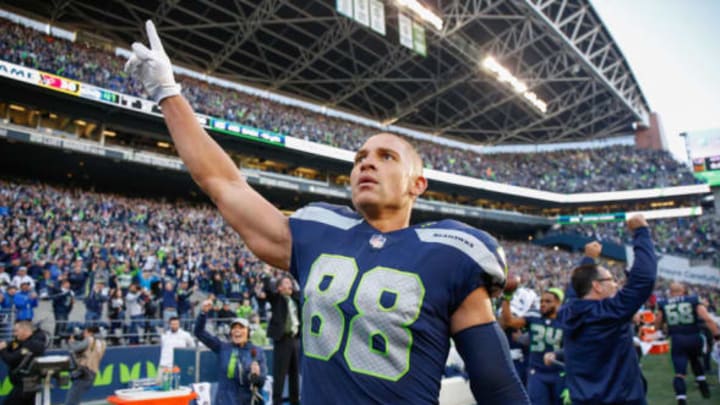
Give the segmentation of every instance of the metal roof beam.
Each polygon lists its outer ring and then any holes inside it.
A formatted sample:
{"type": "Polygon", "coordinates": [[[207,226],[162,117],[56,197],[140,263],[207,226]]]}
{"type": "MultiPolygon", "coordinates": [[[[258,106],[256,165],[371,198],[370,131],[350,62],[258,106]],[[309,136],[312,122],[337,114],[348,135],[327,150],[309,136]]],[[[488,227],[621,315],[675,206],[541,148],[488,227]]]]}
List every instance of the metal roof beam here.
{"type": "MultiPolygon", "coordinates": [[[[567,0],[524,0],[517,3],[528,10],[529,14],[542,23],[543,28],[553,33],[555,37],[561,39],[561,45],[570,49],[577,54],[579,60],[587,69],[631,111],[637,120],[648,123],[648,111],[645,103],[639,103],[640,99],[634,97],[630,98],[623,94],[604,73],[608,69],[602,65],[597,65],[588,57],[595,50],[580,49],[581,43],[578,39],[578,34],[584,29],[583,24],[593,27],[601,26],[602,22],[596,17],[590,5],[583,3],[576,11],[566,18],[562,18],[565,9],[569,6],[573,7],[578,5],[570,5],[567,0]],[[572,29],[564,29],[567,25],[572,29]]],[[[632,72],[622,62],[612,74],[632,76],[632,72]]],[[[614,42],[610,36],[603,32],[595,38],[601,47],[608,42],[614,42]]],[[[612,55],[615,60],[607,61],[613,63],[617,60],[624,62],[624,58],[618,48],[612,55]]],[[[637,82],[632,77],[633,92],[642,94],[637,82]]]]}
{"type": "MultiPolygon", "coordinates": [[[[556,132],[548,132],[549,141],[554,142],[564,140],[574,134],[579,135],[585,129],[614,116],[622,115],[626,108],[617,100],[611,99],[607,101],[577,114],[576,114],[568,121],[563,130],[556,132]]],[[[578,136],[571,136],[574,138],[578,138],[578,136]]],[[[612,127],[621,127],[620,125],[612,127]]]]}
{"type": "MultiPolygon", "coordinates": [[[[482,57],[489,54],[499,59],[503,59],[520,53],[527,47],[541,40],[543,35],[535,35],[533,31],[532,22],[526,19],[519,21],[506,31],[496,36],[489,42],[479,47],[475,46],[472,42],[464,38],[452,39],[447,39],[448,43],[470,61],[472,67],[474,62],[479,65],[482,57]]],[[[478,70],[468,70],[462,74],[454,75],[452,71],[445,75],[445,80],[437,80],[443,85],[433,88],[425,88],[412,95],[404,105],[399,105],[393,117],[399,119],[409,114],[419,105],[438,96],[451,88],[468,81],[475,75],[483,75],[482,71],[478,70]]],[[[508,101],[517,97],[516,93],[509,93],[511,95],[508,101]]]]}
{"type": "MultiPolygon", "coordinates": [[[[533,65],[529,66],[526,70],[531,76],[520,78],[526,81],[529,89],[533,89],[545,80],[551,80],[564,77],[567,72],[572,69],[572,65],[568,63],[568,58],[565,52],[549,54],[548,58],[544,59],[533,65]]],[[[494,102],[481,109],[477,109],[474,105],[460,111],[445,121],[451,123],[439,130],[445,132],[452,133],[454,129],[465,123],[474,119],[481,114],[485,114],[494,109],[517,98],[517,94],[501,85],[497,86],[503,90],[505,95],[502,99],[494,102]]],[[[551,112],[553,108],[557,108],[556,100],[548,100],[548,112],[551,112]]],[[[532,123],[542,119],[542,116],[538,117],[537,114],[526,115],[532,123]]],[[[500,128],[505,130],[506,135],[511,136],[515,134],[509,134],[510,129],[506,128],[500,128]]]]}
{"type": "MultiPolygon", "coordinates": [[[[240,17],[235,32],[232,37],[226,41],[221,50],[217,52],[208,65],[208,71],[213,72],[243,45],[248,39],[252,38],[254,34],[265,20],[273,16],[282,5],[284,1],[276,0],[265,0],[255,8],[250,16],[244,18],[240,17]]],[[[268,59],[265,59],[266,64],[268,59]]]]}
{"type": "MultiPolygon", "coordinates": [[[[361,76],[356,77],[356,85],[347,88],[339,93],[333,99],[331,105],[339,105],[369,85],[369,83],[363,83],[362,80],[368,78],[382,78],[399,67],[411,60],[418,57],[412,51],[396,43],[390,50],[391,54],[379,58],[378,62],[374,64],[364,71],[361,76]]],[[[449,3],[445,10],[450,10],[450,12],[444,12],[445,19],[443,31],[438,34],[440,38],[445,38],[452,35],[457,32],[468,23],[493,10],[501,4],[503,4],[503,0],[493,1],[486,1],[474,0],[466,1],[456,0],[449,3]]],[[[431,27],[429,32],[436,32],[431,27]]]]}
{"type": "Polygon", "coordinates": [[[152,17],[156,26],[162,25],[162,24],[169,13],[179,4],[180,0],[163,0],[156,9],[152,16],[152,17]]]}
{"type": "Polygon", "coordinates": [[[284,74],[275,81],[272,86],[273,89],[279,89],[290,80],[297,76],[325,54],[328,50],[333,49],[341,42],[348,39],[352,33],[360,25],[349,19],[343,17],[337,19],[335,24],[329,30],[324,33],[311,45],[304,48],[300,48],[300,54],[292,65],[287,68],[284,74]]]}

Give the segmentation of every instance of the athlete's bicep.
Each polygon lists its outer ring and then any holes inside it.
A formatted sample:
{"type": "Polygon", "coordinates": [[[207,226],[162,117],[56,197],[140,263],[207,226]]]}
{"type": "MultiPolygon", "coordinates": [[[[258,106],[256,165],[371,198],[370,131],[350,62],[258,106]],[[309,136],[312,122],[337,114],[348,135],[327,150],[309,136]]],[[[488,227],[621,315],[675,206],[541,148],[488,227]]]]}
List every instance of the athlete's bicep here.
{"type": "Polygon", "coordinates": [[[696,310],[698,317],[704,320],[709,329],[710,328],[714,335],[720,334],[720,328],[710,315],[707,309],[704,305],[697,305],[696,310]]]}
{"type": "Polygon", "coordinates": [[[491,300],[485,287],[478,287],[464,299],[460,305],[451,316],[450,324],[451,334],[455,334],[470,327],[491,322],[495,320],[492,309],[491,300]]]}
{"type": "Polygon", "coordinates": [[[244,179],[229,181],[218,179],[208,181],[206,186],[215,204],[224,218],[239,234],[250,250],[259,258],[272,266],[285,270],[289,269],[290,261],[292,240],[288,218],[274,206],[248,185],[244,179]]]}

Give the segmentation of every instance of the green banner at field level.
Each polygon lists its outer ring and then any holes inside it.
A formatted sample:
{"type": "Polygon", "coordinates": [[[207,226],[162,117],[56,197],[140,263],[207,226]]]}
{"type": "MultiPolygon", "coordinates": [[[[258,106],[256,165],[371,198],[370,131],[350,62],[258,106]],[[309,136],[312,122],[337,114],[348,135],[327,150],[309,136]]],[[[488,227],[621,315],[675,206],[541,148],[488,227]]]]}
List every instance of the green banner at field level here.
{"type": "Polygon", "coordinates": [[[209,121],[208,126],[211,130],[238,137],[245,138],[250,140],[259,141],[277,146],[284,147],[285,145],[285,135],[269,131],[247,126],[233,122],[214,118],[210,118],[209,121]]]}
{"type": "Polygon", "coordinates": [[[621,222],[626,220],[626,214],[622,212],[616,212],[618,213],[596,214],[572,215],[562,215],[557,218],[557,223],[562,224],[588,224],[606,222],[621,222]]]}
{"type": "Polygon", "coordinates": [[[695,177],[703,181],[708,183],[710,187],[720,187],[720,170],[715,170],[711,171],[707,171],[699,172],[694,173],[695,177]]]}

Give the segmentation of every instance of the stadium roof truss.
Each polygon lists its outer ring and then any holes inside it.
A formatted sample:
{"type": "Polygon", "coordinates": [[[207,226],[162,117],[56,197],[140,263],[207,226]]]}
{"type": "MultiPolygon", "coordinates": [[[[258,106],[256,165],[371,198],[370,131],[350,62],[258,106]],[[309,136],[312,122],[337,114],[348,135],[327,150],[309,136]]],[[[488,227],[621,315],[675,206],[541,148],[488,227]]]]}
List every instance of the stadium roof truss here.
{"type": "Polygon", "coordinates": [[[144,35],[143,20],[153,18],[171,58],[178,64],[224,78],[295,96],[381,121],[474,143],[540,143],[584,140],[630,132],[634,123],[647,123],[649,106],[625,58],[588,0],[426,0],[421,2],[442,16],[443,28],[438,30],[426,24],[427,57],[421,56],[400,44],[398,30],[398,6],[395,0],[385,0],[386,32],[384,36],[337,12],[335,0],[210,0],[114,1],[103,5],[93,0],[55,0],[51,2],[21,0],[5,2],[61,25],[101,35],[125,47],[144,35]],[[548,104],[544,114],[516,92],[483,69],[480,62],[490,55],[548,104]]]}

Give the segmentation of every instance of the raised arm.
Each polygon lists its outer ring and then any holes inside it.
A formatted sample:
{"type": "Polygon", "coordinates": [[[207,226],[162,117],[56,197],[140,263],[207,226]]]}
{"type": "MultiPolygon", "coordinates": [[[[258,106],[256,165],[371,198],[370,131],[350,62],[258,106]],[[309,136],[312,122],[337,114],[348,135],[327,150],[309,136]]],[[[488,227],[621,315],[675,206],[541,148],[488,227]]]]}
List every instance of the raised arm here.
{"type": "Polygon", "coordinates": [[[508,327],[516,329],[520,329],[526,326],[526,322],[524,318],[518,317],[513,316],[510,305],[510,300],[503,297],[501,305],[501,318],[500,322],[503,327],[508,327]]]}
{"type": "Polygon", "coordinates": [[[197,338],[211,350],[216,353],[218,353],[221,347],[221,341],[215,336],[206,331],[205,326],[207,318],[207,313],[212,305],[212,301],[206,300],[203,304],[202,309],[196,320],[194,328],[194,333],[197,338]]]}
{"type": "Polygon", "coordinates": [[[289,268],[291,249],[291,237],[288,219],[276,208],[253,189],[249,185],[232,160],[199,124],[190,105],[180,93],[180,88],[175,82],[170,61],[163,48],[154,25],[151,21],[146,21],[146,27],[150,49],[137,42],[132,45],[133,53],[125,68],[128,73],[142,81],[147,91],[161,106],[164,117],[175,146],[182,160],[196,183],[213,201],[226,221],[236,230],[252,252],[262,260],[278,268],[287,270],[289,268]]]}
{"type": "Polygon", "coordinates": [[[720,340],[720,329],[712,318],[704,305],[701,304],[696,307],[696,311],[699,318],[704,320],[707,326],[710,330],[713,336],[716,341],[720,340]]]}
{"type": "Polygon", "coordinates": [[[642,215],[635,215],[628,220],[628,226],[633,235],[634,261],[625,284],[614,297],[603,301],[607,309],[617,317],[630,319],[650,296],[653,290],[657,275],[657,260],[647,222],[642,215]]]}

